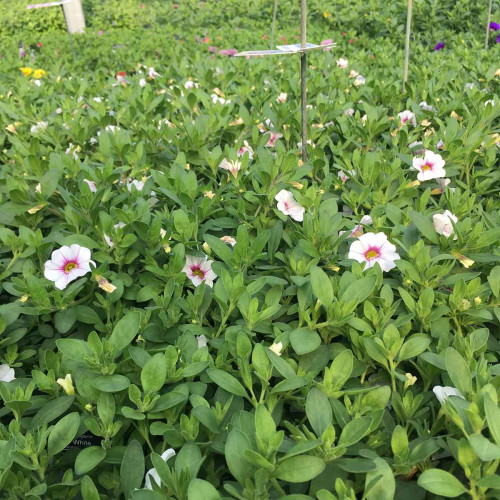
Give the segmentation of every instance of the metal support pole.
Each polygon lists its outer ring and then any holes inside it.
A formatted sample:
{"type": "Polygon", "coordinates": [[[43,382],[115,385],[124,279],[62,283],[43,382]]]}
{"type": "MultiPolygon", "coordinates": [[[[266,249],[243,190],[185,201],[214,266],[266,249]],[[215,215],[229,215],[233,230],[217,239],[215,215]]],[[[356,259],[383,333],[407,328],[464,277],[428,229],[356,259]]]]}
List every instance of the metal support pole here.
{"type": "Polygon", "coordinates": [[[407,22],[406,27],[406,31],[405,54],[404,66],[403,87],[403,91],[407,90],[406,89],[406,85],[408,78],[409,59],[410,51],[410,39],[411,29],[412,7],[412,0],[408,0],[407,22]]]}
{"type": "Polygon", "coordinates": [[[278,4],[278,0],[274,0],[273,18],[272,23],[271,38],[270,45],[270,49],[273,49],[274,47],[275,30],[277,13],[278,4]]]}
{"type": "MultiPolygon", "coordinates": [[[[301,103],[302,125],[302,160],[307,162],[307,106],[306,83],[307,60],[307,56],[306,52],[302,52],[301,57],[301,103]]],[[[306,0],[301,0],[301,45],[302,49],[306,49],[306,0]]]]}
{"type": "Polygon", "coordinates": [[[489,35],[490,28],[489,26],[491,21],[492,1],[493,0],[489,0],[488,12],[487,19],[486,29],[485,44],[485,49],[489,48],[488,47],[489,35]]]}
{"type": "Polygon", "coordinates": [[[61,5],[62,10],[65,22],[70,45],[73,57],[73,60],[76,61],[76,55],[73,44],[71,35],[68,24],[66,16],[64,9],[64,5],[61,5]]]}

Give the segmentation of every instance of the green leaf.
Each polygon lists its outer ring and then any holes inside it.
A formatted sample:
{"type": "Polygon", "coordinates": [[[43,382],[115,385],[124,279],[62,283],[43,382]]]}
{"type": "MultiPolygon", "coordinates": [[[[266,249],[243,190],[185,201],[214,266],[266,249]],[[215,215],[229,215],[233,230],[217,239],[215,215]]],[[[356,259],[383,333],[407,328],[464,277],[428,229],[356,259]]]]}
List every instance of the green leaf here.
{"type": "Polygon", "coordinates": [[[293,376],[282,381],[275,385],[271,391],[271,394],[277,393],[284,392],[292,391],[304,386],[307,385],[308,381],[305,377],[293,376]]]}
{"type": "Polygon", "coordinates": [[[123,491],[126,498],[129,498],[134,489],[140,488],[144,478],[145,472],[145,461],[143,451],[141,446],[137,440],[132,440],[128,445],[123,456],[120,468],[120,479],[123,491]]]}
{"type": "Polygon", "coordinates": [[[239,483],[243,485],[245,484],[246,480],[253,476],[253,474],[255,467],[246,460],[242,452],[243,450],[252,448],[249,438],[241,431],[237,428],[233,428],[228,435],[225,446],[225,459],[230,472],[239,483]]]}
{"type": "Polygon", "coordinates": [[[321,344],[321,340],[320,336],[316,333],[309,330],[305,328],[300,328],[295,330],[290,333],[290,342],[293,348],[298,355],[303,355],[311,352],[317,349],[321,344]]]}
{"type": "Polygon", "coordinates": [[[449,498],[453,498],[459,496],[467,491],[467,490],[458,479],[448,472],[440,469],[428,469],[421,474],[418,480],[418,485],[428,491],[435,494],[449,498]]]}
{"type": "Polygon", "coordinates": [[[232,394],[243,397],[247,397],[247,394],[244,388],[238,380],[230,374],[216,368],[212,368],[207,370],[207,374],[213,382],[214,382],[223,389],[232,394]]]}
{"type": "Polygon", "coordinates": [[[231,263],[233,253],[229,246],[218,238],[209,234],[205,234],[204,238],[217,257],[218,257],[228,266],[232,268],[231,263]]]}
{"type": "Polygon", "coordinates": [[[127,314],[121,319],[118,322],[115,326],[109,340],[115,346],[117,350],[122,350],[133,341],[139,331],[141,318],[139,311],[132,311],[127,314]]]}
{"type": "Polygon", "coordinates": [[[93,382],[94,387],[101,391],[106,392],[118,392],[129,388],[130,382],[128,378],[122,375],[115,374],[113,375],[105,375],[97,377],[93,382]]]}
{"type": "Polygon", "coordinates": [[[81,492],[83,500],[100,500],[100,496],[98,491],[92,479],[88,476],[84,476],[81,481],[81,492]]]}
{"type": "Polygon", "coordinates": [[[324,431],[332,422],[333,414],[331,406],[327,397],[321,390],[314,388],[310,390],[307,396],[305,409],[307,417],[316,436],[321,437],[324,431]]]}
{"type": "Polygon", "coordinates": [[[60,174],[60,170],[56,168],[57,169],[52,169],[46,172],[41,179],[40,184],[40,192],[43,197],[47,200],[53,194],[57,187],[59,180],[60,174]]]}
{"type": "Polygon", "coordinates": [[[274,475],[281,480],[293,483],[300,483],[312,480],[314,478],[323,472],[325,465],[323,461],[318,457],[306,455],[298,455],[281,461],[275,471],[274,475]]]}
{"type": "Polygon", "coordinates": [[[163,386],[165,382],[167,373],[167,367],[164,354],[158,353],[148,360],[142,369],[141,374],[141,381],[142,387],[145,393],[154,393],[159,391],[163,386]]]}
{"type": "Polygon", "coordinates": [[[322,269],[316,266],[312,266],[310,271],[311,279],[311,285],[314,293],[319,300],[325,307],[329,307],[333,302],[334,295],[333,294],[333,287],[329,277],[322,269]]]}
{"type": "Polygon", "coordinates": [[[348,423],[343,429],[338,442],[338,446],[347,447],[357,442],[364,437],[370,428],[372,422],[372,418],[368,416],[365,416],[356,418],[348,423]]]}
{"type": "Polygon", "coordinates": [[[212,484],[204,480],[196,478],[190,481],[188,488],[188,500],[220,500],[220,495],[212,484]]]}
{"type": "Polygon", "coordinates": [[[461,355],[453,348],[449,347],[445,352],[445,361],[446,369],[455,387],[466,397],[472,390],[472,377],[468,365],[461,355]]]}
{"type": "Polygon", "coordinates": [[[439,244],[439,238],[433,224],[428,217],[424,216],[418,212],[414,211],[411,211],[410,214],[411,219],[421,234],[434,244],[439,244]]]}
{"type": "Polygon", "coordinates": [[[469,438],[469,442],[471,446],[479,458],[483,461],[487,461],[496,460],[500,459],[500,446],[494,444],[486,438],[480,434],[472,434],[469,438]]]}
{"type": "Polygon", "coordinates": [[[367,299],[371,294],[375,287],[377,279],[376,276],[371,275],[357,280],[352,283],[344,290],[342,294],[342,298],[344,302],[351,302],[360,303],[367,299]]]}
{"type": "Polygon", "coordinates": [[[87,473],[93,469],[103,460],[106,455],[105,449],[99,446],[92,446],[82,450],[76,458],[75,463],[75,470],[76,474],[81,475],[87,473]]]}
{"type": "Polygon", "coordinates": [[[372,461],[375,465],[375,469],[368,472],[365,479],[365,490],[368,490],[368,485],[370,485],[369,491],[366,495],[366,500],[394,500],[396,486],[393,471],[386,461],[379,457],[378,457],[372,461]],[[375,484],[369,484],[376,480],[375,484]]]}
{"type": "Polygon", "coordinates": [[[55,342],[60,352],[71,360],[76,361],[83,363],[86,356],[91,356],[91,349],[85,341],[77,339],[59,339],[55,342]]]}
{"type": "Polygon", "coordinates": [[[31,422],[31,427],[34,428],[39,427],[50,422],[64,413],[69,409],[75,399],[74,396],[61,396],[61,397],[45,403],[44,404],[33,418],[31,422]]]}
{"type": "Polygon", "coordinates": [[[57,422],[51,431],[48,440],[48,452],[49,456],[53,456],[62,451],[76,437],[80,424],[80,415],[76,411],[67,415],[57,422]]]}
{"type": "Polygon", "coordinates": [[[255,423],[256,435],[261,439],[263,443],[269,443],[272,439],[276,433],[276,426],[274,421],[270,413],[267,409],[263,404],[259,404],[256,409],[255,414],[255,423]]]}
{"type": "Polygon", "coordinates": [[[203,460],[200,449],[196,444],[192,443],[185,443],[177,454],[175,462],[175,471],[180,472],[184,470],[188,470],[192,478],[196,477],[199,468],[203,460]]]}
{"type": "Polygon", "coordinates": [[[266,349],[266,353],[269,359],[274,367],[283,377],[287,378],[296,377],[296,374],[292,367],[281,357],[269,349],[266,349]]]}
{"type": "Polygon", "coordinates": [[[408,340],[406,340],[401,348],[397,357],[398,362],[416,357],[417,356],[427,349],[431,341],[430,337],[424,334],[420,335],[412,335],[408,340]]]}
{"type": "Polygon", "coordinates": [[[489,430],[495,442],[500,446],[500,410],[497,404],[494,403],[489,394],[486,393],[484,399],[484,404],[485,412],[489,430]]]}

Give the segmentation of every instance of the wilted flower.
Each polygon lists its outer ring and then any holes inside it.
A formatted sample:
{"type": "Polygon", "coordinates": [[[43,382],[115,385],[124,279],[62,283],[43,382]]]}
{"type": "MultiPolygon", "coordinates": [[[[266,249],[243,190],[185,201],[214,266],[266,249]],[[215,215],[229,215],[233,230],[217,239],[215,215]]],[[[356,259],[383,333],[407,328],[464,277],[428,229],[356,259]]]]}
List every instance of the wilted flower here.
{"type": "Polygon", "coordinates": [[[396,252],[396,247],[388,241],[387,237],[383,232],[378,233],[367,233],[360,236],[357,241],[353,242],[350,247],[348,257],[361,263],[366,262],[365,269],[372,268],[377,262],[383,271],[388,271],[395,267],[394,261],[401,258],[396,252]]]}
{"type": "Polygon", "coordinates": [[[342,183],[344,183],[348,181],[351,177],[355,177],[356,173],[356,171],[354,170],[348,170],[347,173],[341,170],[340,170],[337,175],[341,179],[342,183]]]}
{"type": "MultiPolygon", "coordinates": [[[[152,488],[151,477],[155,481],[158,486],[161,486],[161,480],[158,473],[155,468],[151,468],[153,469],[148,470],[145,476],[145,488],[149,490],[154,489],[152,488]]],[[[161,454],[161,458],[166,462],[172,457],[176,455],[174,449],[170,448],[161,454]]]]}
{"type": "Polygon", "coordinates": [[[340,57],[336,62],[337,66],[344,69],[348,67],[348,59],[346,58],[340,57]]]}
{"type": "Polygon", "coordinates": [[[15,372],[13,368],[12,368],[7,364],[1,364],[0,367],[0,381],[3,382],[9,382],[15,379],[15,372]]]}
{"type": "MultiPolygon", "coordinates": [[[[454,234],[454,230],[452,222],[457,224],[458,218],[447,209],[443,214],[433,214],[433,221],[434,227],[437,233],[443,235],[447,238],[454,234]]],[[[458,236],[454,235],[454,240],[456,240],[458,236]]]]}
{"type": "Polygon", "coordinates": [[[281,356],[281,353],[283,346],[281,342],[277,342],[279,343],[273,343],[269,348],[270,350],[276,354],[276,355],[281,356]]]}
{"type": "Polygon", "coordinates": [[[219,166],[219,168],[229,171],[234,177],[236,179],[241,168],[241,162],[237,161],[229,161],[225,159],[223,159],[219,166]]]}
{"type": "Polygon", "coordinates": [[[444,142],[440,139],[437,144],[436,148],[439,150],[444,150],[445,146],[444,142]]]}
{"type": "Polygon", "coordinates": [[[249,159],[252,159],[254,154],[253,148],[250,146],[247,140],[244,140],[243,146],[240,147],[237,152],[237,156],[240,157],[244,155],[246,153],[248,153],[249,157],[249,159]]]}
{"type": "Polygon", "coordinates": [[[149,67],[148,70],[148,76],[150,79],[154,79],[159,76],[161,76],[160,74],[155,71],[154,67],[149,67]]]}
{"type": "Polygon", "coordinates": [[[438,51],[444,48],[445,44],[444,42],[438,42],[434,48],[434,51],[438,51]]]}
{"type": "Polygon", "coordinates": [[[75,390],[73,385],[72,380],[71,374],[67,374],[65,378],[64,379],[60,378],[56,381],[63,389],[67,395],[73,395],[75,394],[75,390]]]}
{"type": "Polygon", "coordinates": [[[91,252],[88,248],[82,247],[76,243],[70,246],[64,246],[57,250],[54,250],[51,255],[51,260],[45,262],[44,277],[55,283],[55,287],[61,290],[66,288],[69,282],[76,280],[91,271],[90,267],[90,263],[95,264],[91,259],[91,252]]]}
{"type": "Polygon", "coordinates": [[[411,123],[414,127],[417,125],[416,118],[414,113],[408,110],[406,110],[397,114],[399,115],[398,116],[402,125],[407,122],[411,123]]]}
{"type": "MultiPolygon", "coordinates": [[[[363,226],[359,224],[358,224],[354,226],[354,227],[351,231],[348,237],[349,238],[357,238],[363,234],[363,226]]],[[[339,236],[347,232],[342,230],[343,231],[339,231],[339,236]]]]}
{"type": "Polygon", "coordinates": [[[406,373],[405,375],[407,379],[404,385],[404,389],[406,390],[409,386],[411,386],[415,384],[417,380],[417,377],[412,375],[411,373],[406,373]]]}
{"type": "Polygon", "coordinates": [[[445,386],[444,387],[440,386],[436,386],[432,389],[435,395],[441,404],[443,404],[447,398],[451,396],[455,396],[460,398],[465,399],[463,395],[461,394],[459,390],[453,387],[445,386]]]}
{"type": "Polygon", "coordinates": [[[204,281],[208,286],[213,287],[213,282],[217,276],[211,268],[212,260],[208,260],[206,255],[202,257],[188,256],[187,254],[186,258],[186,262],[182,270],[195,286],[199,286],[204,281]]]}
{"type": "Polygon", "coordinates": [[[214,194],[211,190],[209,191],[204,191],[204,196],[210,199],[213,199],[215,195],[215,192],[214,194]]]}
{"type": "Polygon", "coordinates": [[[434,107],[426,103],[426,101],[421,101],[419,105],[423,110],[428,111],[434,112],[436,111],[434,107]]]}
{"type": "Polygon", "coordinates": [[[428,150],[426,150],[423,158],[413,158],[412,168],[419,171],[417,178],[420,181],[425,181],[442,177],[446,177],[446,172],[444,168],[445,162],[440,155],[428,150]]]}
{"type": "Polygon", "coordinates": [[[89,187],[92,193],[93,191],[93,193],[97,192],[97,186],[95,182],[87,179],[84,179],[84,181],[89,187]]]}
{"type": "Polygon", "coordinates": [[[277,98],[276,101],[282,103],[286,103],[287,99],[287,93],[283,92],[281,92],[277,98]]]}
{"type": "Polygon", "coordinates": [[[106,292],[109,293],[115,292],[114,291],[118,288],[107,280],[107,279],[100,275],[96,275],[95,278],[98,284],[99,288],[100,288],[106,292]]]}
{"type": "Polygon", "coordinates": [[[282,190],[275,196],[275,200],[278,202],[277,205],[278,210],[282,212],[284,215],[288,215],[294,220],[299,222],[303,222],[303,217],[305,210],[294,198],[292,193],[286,190],[282,190]]]}
{"type": "Polygon", "coordinates": [[[220,238],[220,240],[227,244],[231,245],[229,246],[233,246],[236,244],[236,240],[232,237],[228,236],[224,236],[220,238]]]}
{"type": "Polygon", "coordinates": [[[196,338],[198,345],[198,349],[202,348],[207,346],[207,338],[204,334],[197,336],[196,338]]]}

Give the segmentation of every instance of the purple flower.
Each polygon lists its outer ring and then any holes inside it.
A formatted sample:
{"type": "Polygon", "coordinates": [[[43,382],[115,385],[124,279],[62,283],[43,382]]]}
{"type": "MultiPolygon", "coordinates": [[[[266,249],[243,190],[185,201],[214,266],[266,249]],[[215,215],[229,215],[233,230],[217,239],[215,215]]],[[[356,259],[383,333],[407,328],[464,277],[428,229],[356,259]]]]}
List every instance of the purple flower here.
{"type": "Polygon", "coordinates": [[[219,50],[218,54],[224,56],[233,56],[237,54],[239,52],[235,49],[221,49],[223,50],[219,50]]]}
{"type": "Polygon", "coordinates": [[[434,51],[438,51],[444,48],[445,44],[444,42],[440,42],[434,47],[434,51]]]}
{"type": "Polygon", "coordinates": [[[492,30],[496,31],[500,30],[500,24],[495,22],[490,22],[489,29],[492,30]]]}

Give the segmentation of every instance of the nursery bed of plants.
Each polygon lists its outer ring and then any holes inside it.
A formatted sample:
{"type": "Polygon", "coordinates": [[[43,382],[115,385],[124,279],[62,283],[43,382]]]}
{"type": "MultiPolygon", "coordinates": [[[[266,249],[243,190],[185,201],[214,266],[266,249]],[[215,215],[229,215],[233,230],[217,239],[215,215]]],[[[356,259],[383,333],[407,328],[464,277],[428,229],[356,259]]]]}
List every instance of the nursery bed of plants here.
{"type": "MultiPolygon", "coordinates": [[[[86,2],[87,34],[74,36],[74,62],[59,10],[24,11],[23,1],[0,5],[6,17],[0,31],[0,497],[5,499],[260,500],[266,499],[369,500],[458,498],[499,499],[500,427],[500,168],[500,47],[494,22],[485,50],[486,2],[415,2],[408,85],[402,90],[406,2],[309,3],[308,42],[334,41],[338,46],[308,56],[308,161],[301,162],[299,58],[232,58],[237,50],[270,47],[272,2],[252,1],[242,13],[242,3],[227,0],[202,2],[86,2]]],[[[299,5],[288,0],[279,3],[276,43],[298,43],[299,5]]],[[[492,21],[500,21],[499,6],[494,1],[492,21]]]]}

